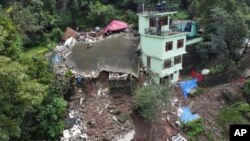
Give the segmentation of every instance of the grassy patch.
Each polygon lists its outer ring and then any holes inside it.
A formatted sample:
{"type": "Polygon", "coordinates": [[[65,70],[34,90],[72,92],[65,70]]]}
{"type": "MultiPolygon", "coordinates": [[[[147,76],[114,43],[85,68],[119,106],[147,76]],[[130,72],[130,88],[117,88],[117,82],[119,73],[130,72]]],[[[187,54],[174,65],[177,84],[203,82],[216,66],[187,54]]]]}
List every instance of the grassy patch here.
{"type": "Polygon", "coordinates": [[[239,102],[241,103],[236,103],[222,109],[219,114],[217,120],[218,125],[222,127],[224,133],[222,134],[228,135],[229,131],[229,125],[232,124],[250,124],[250,108],[248,104],[247,103],[243,103],[239,102]]]}
{"type": "Polygon", "coordinates": [[[50,49],[46,46],[39,46],[32,48],[24,51],[21,55],[21,57],[26,57],[41,56],[43,55],[50,49]]]}

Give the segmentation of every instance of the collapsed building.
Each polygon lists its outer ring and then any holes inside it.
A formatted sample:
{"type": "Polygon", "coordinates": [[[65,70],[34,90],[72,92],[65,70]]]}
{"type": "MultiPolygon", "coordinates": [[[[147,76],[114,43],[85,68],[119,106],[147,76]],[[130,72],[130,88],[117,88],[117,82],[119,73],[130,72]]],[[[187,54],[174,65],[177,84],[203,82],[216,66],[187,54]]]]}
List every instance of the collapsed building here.
{"type": "Polygon", "coordinates": [[[115,37],[111,37],[104,40],[89,43],[85,42],[76,42],[74,46],[71,47],[71,51],[65,58],[65,63],[72,71],[76,76],[80,76],[85,79],[89,80],[97,78],[101,72],[108,72],[109,78],[110,87],[129,87],[132,82],[133,78],[138,78],[139,70],[139,62],[138,46],[139,42],[138,38],[134,38],[128,34],[120,34],[115,37]]]}
{"type": "MultiPolygon", "coordinates": [[[[147,72],[151,72],[152,76],[151,76],[155,83],[165,83],[169,81],[173,83],[178,81],[180,72],[182,69],[183,58],[186,53],[186,46],[197,43],[202,41],[202,37],[196,36],[196,24],[194,21],[188,22],[180,21],[182,22],[171,22],[171,15],[177,12],[166,11],[162,10],[151,13],[145,10],[138,14],[139,18],[139,25],[140,41],[138,37],[134,37],[132,33],[126,32],[109,36],[112,31],[126,29],[127,25],[115,20],[109,24],[105,30],[103,30],[96,28],[94,32],[82,33],[78,33],[72,29],[68,28],[67,29],[63,38],[66,42],[62,45],[56,48],[60,55],[61,55],[63,64],[67,70],[70,70],[77,79],[82,81],[87,80],[88,82],[97,79],[103,73],[108,74],[108,79],[109,87],[101,88],[95,93],[98,97],[101,93],[105,96],[109,89],[116,88],[127,88],[133,89],[134,83],[138,79],[141,65],[140,60],[142,60],[142,66],[146,68],[147,72]],[[103,35],[108,33],[108,37],[103,35]],[[142,56],[140,53],[141,50],[142,56]]],[[[56,74],[65,75],[66,71],[60,71],[56,74]]],[[[80,89],[78,93],[82,93],[82,89],[80,89]]],[[[83,101],[81,97],[80,104],[83,101]]],[[[102,114],[102,109],[99,113],[102,114]]]]}

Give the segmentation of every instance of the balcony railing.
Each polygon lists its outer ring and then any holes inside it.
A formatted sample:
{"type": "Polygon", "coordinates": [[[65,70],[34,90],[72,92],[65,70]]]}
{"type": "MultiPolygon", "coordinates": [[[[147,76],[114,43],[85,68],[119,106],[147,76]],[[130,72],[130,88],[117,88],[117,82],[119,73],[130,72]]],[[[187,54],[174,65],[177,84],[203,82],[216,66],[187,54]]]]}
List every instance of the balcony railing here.
{"type": "Polygon", "coordinates": [[[174,31],[170,30],[164,31],[158,30],[155,28],[146,28],[144,33],[147,35],[162,36],[162,37],[169,36],[181,33],[180,31],[174,31]]]}
{"type": "Polygon", "coordinates": [[[144,7],[138,7],[137,10],[138,14],[146,15],[149,16],[161,13],[168,12],[175,12],[176,10],[176,8],[168,6],[162,5],[160,6],[152,7],[148,7],[142,8],[144,7]]]}

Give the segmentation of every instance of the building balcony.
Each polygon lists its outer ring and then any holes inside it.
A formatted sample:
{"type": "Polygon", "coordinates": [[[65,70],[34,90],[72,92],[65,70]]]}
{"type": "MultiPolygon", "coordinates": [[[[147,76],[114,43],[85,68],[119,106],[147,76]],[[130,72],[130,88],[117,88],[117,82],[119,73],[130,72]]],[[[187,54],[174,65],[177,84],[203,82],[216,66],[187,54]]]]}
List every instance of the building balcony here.
{"type": "Polygon", "coordinates": [[[144,33],[147,35],[159,36],[164,37],[165,37],[178,34],[183,33],[185,32],[176,31],[170,30],[163,31],[155,29],[157,28],[151,27],[150,28],[146,28],[144,33]]]}

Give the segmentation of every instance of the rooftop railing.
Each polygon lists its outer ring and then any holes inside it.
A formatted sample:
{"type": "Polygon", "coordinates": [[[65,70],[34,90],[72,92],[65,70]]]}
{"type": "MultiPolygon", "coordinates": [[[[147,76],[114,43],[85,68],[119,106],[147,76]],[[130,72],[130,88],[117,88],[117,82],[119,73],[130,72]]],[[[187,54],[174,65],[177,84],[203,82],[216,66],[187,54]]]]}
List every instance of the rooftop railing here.
{"type": "Polygon", "coordinates": [[[147,16],[158,14],[160,13],[171,12],[175,12],[176,10],[176,8],[164,5],[160,5],[160,6],[151,7],[147,7],[143,8],[144,7],[138,7],[137,10],[138,14],[148,15],[147,16]]]}
{"type": "Polygon", "coordinates": [[[181,33],[180,31],[167,30],[165,31],[158,30],[155,28],[146,28],[144,33],[147,35],[151,35],[164,37],[173,35],[181,33]]]}

